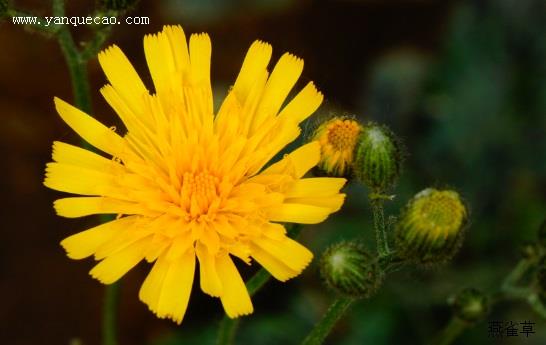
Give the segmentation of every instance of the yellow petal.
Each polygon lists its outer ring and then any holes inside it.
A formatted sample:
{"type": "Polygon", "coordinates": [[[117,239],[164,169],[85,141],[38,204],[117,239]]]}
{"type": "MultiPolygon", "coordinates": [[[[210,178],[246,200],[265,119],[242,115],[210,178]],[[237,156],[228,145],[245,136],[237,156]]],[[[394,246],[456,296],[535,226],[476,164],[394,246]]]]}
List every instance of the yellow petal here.
{"type": "Polygon", "coordinates": [[[95,147],[114,156],[120,155],[123,145],[123,139],[112,130],[99,122],[92,117],[67,103],[55,96],[54,102],[57,110],[62,119],[77,133],[85,140],[95,147]]]}
{"type": "Polygon", "coordinates": [[[210,295],[215,297],[219,297],[222,293],[222,284],[219,277],[216,269],[215,256],[211,255],[208,250],[205,246],[198,242],[196,248],[196,253],[199,260],[200,274],[200,284],[202,291],[210,295]]]}
{"type": "Polygon", "coordinates": [[[144,252],[148,239],[146,238],[132,244],[110,256],[107,257],[97,264],[90,272],[91,276],[95,278],[104,284],[110,284],[115,282],[136,265],[144,258],[144,252]]]}
{"type": "Polygon", "coordinates": [[[154,34],[146,35],[144,38],[144,49],[146,60],[155,88],[156,93],[160,94],[166,91],[171,85],[171,79],[176,79],[179,84],[181,81],[181,73],[176,74],[176,70],[169,39],[164,32],[161,32],[156,35],[154,34]]]}
{"type": "Polygon", "coordinates": [[[322,222],[327,218],[329,214],[333,212],[330,208],[309,205],[284,203],[284,204],[269,209],[269,220],[277,222],[288,222],[304,224],[314,224],[322,222]]]}
{"type": "Polygon", "coordinates": [[[104,197],[70,197],[56,200],[54,203],[54,207],[58,215],[69,218],[75,218],[95,214],[147,214],[151,216],[152,212],[136,204],[125,201],[104,197]]]}
{"type": "Polygon", "coordinates": [[[257,261],[277,279],[281,281],[285,281],[300,274],[303,270],[311,262],[313,255],[309,250],[297,242],[285,236],[281,239],[275,239],[267,237],[263,237],[253,240],[253,244],[251,248],[251,256],[257,261]]]}
{"type": "Polygon", "coordinates": [[[220,296],[223,307],[227,315],[231,318],[249,314],[253,312],[253,308],[251,300],[245,285],[231,258],[226,254],[217,256],[216,264],[218,275],[222,284],[222,295],[220,296]]]}
{"type": "Polygon", "coordinates": [[[337,194],[346,182],[346,179],[342,178],[318,177],[320,178],[310,178],[300,179],[294,182],[284,193],[288,198],[307,197],[316,197],[331,196],[337,194]]]}
{"type": "Polygon", "coordinates": [[[279,119],[288,118],[292,119],[294,122],[299,123],[303,121],[317,110],[323,100],[323,96],[316,88],[312,82],[309,82],[283,109],[278,115],[279,119]]]}
{"type": "Polygon", "coordinates": [[[98,171],[65,164],[55,163],[48,163],[46,166],[46,177],[44,181],[44,185],[52,189],[70,193],[86,195],[103,195],[107,194],[109,188],[111,189],[114,184],[115,178],[113,175],[98,171]]]}
{"type": "Polygon", "coordinates": [[[303,60],[300,59],[290,54],[286,53],[279,59],[267,82],[252,126],[253,130],[262,124],[264,120],[277,114],[282,104],[300,76],[303,69],[303,60]]]}
{"type": "Polygon", "coordinates": [[[298,148],[287,155],[280,161],[272,165],[260,174],[289,174],[296,178],[300,178],[318,163],[320,159],[320,145],[317,141],[313,141],[298,148]]]}
{"type": "Polygon", "coordinates": [[[193,250],[189,250],[180,260],[174,261],[170,261],[165,258],[161,257],[157,260],[142,286],[139,293],[139,298],[160,318],[170,318],[179,325],[182,321],[186,311],[190,296],[194,277],[195,267],[195,255],[193,250]]]}
{"type": "Polygon", "coordinates": [[[149,93],[134,68],[120,48],[115,45],[113,45],[99,53],[98,58],[100,64],[110,83],[124,101],[135,114],[141,114],[144,102],[143,103],[144,96],[149,94],[149,93]]]}
{"type": "Polygon", "coordinates": [[[101,171],[111,171],[115,166],[119,166],[119,164],[111,160],[101,156],[95,153],[77,146],[57,141],[55,141],[53,145],[53,150],[52,157],[54,161],[83,168],[91,169],[101,171]]]}
{"type": "Polygon", "coordinates": [[[343,204],[345,199],[345,194],[335,194],[337,195],[322,197],[314,197],[292,198],[288,198],[284,201],[287,203],[300,204],[329,208],[331,213],[335,212],[339,210],[343,204]]]}
{"type": "Polygon", "coordinates": [[[125,217],[105,223],[84,231],[65,238],[61,243],[62,247],[66,250],[68,256],[72,259],[82,259],[94,254],[100,246],[107,242],[114,236],[133,224],[134,217],[125,217]]]}
{"type": "Polygon", "coordinates": [[[204,33],[201,34],[193,34],[190,36],[189,49],[191,69],[191,78],[192,84],[203,83],[210,86],[210,74],[211,52],[211,42],[209,36],[204,33]]]}
{"type": "MultiPolygon", "coordinates": [[[[139,218],[138,216],[128,216],[121,219],[132,219],[133,221],[125,224],[125,228],[119,231],[108,241],[97,248],[94,256],[95,260],[101,260],[117,253],[136,242],[144,238],[148,238],[151,242],[154,234],[145,227],[142,226],[142,222],[137,222],[139,218]]],[[[149,243],[146,243],[146,254],[149,249],[149,243]]]]}
{"type": "Polygon", "coordinates": [[[233,91],[241,104],[244,104],[248,96],[251,92],[255,83],[256,77],[263,74],[266,70],[268,64],[271,58],[272,48],[270,44],[260,41],[254,41],[248,51],[236,81],[233,87],[233,91]]]}

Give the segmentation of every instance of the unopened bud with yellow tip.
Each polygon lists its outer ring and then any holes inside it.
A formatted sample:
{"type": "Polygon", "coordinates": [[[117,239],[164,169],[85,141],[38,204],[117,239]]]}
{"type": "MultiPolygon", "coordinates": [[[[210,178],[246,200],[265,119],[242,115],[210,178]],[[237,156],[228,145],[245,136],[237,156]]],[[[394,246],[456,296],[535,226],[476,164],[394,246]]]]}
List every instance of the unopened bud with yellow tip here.
{"type": "Polygon", "coordinates": [[[320,262],[321,274],[329,287],[338,293],[344,296],[359,298],[365,298],[369,297],[375,293],[383,281],[383,272],[377,260],[358,242],[341,242],[328,248],[323,255],[320,262]]]}
{"type": "Polygon", "coordinates": [[[338,116],[331,118],[319,125],[313,134],[311,139],[319,142],[321,149],[321,159],[317,166],[319,173],[327,176],[338,177],[350,177],[352,174],[351,170],[354,158],[354,152],[357,141],[362,130],[362,127],[356,119],[338,116]]]}
{"type": "Polygon", "coordinates": [[[355,156],[354,173],[358,180],[377,193],[382,193],[393,186],[396,182],[400,174],[402,161],[402,155],[400,142],[387,127],[376,124],[372,122],[364,126],[357,145],[355,156]]]}
{"type": "Polygon", "coordinates": [[[464,229],[467,222],[468,211],[457,192],[450,190],[439,190],[432,188],[427,188],[416,195],[410,200],[404,209],[396,226],[395,235],[396,250],[401,257],[423,264],[431,264],[442,263],[452,258],[458,249],[462,240],[464,229]]]}

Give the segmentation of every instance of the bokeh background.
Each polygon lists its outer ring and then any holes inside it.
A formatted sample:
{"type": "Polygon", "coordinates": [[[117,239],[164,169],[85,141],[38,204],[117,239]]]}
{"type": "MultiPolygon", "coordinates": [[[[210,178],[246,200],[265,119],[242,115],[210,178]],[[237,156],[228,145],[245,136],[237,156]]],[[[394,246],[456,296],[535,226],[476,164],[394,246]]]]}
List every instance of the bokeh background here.
{"type": "MultiPolygon", "coordinates": [[[[534,239],[539,226],[546,215],[546,3],[542,0],[437,1],[433,0],[281,0],[177,0],[141,1],[129,16],[150,16],[150,25],[116,25],[108,42],[119,44],[149,83],[142,46],[142,35],[159,31],[164,24],[182,24],[187,32],[209,32],[213,42],[212,78],[217,100],[222,98],[236,76],[248,45],[256,38],[271,42],[277,59],[286,50],[306,59],[301,85],[312,79],[327,97],[317,117],[343,113],[387,124],[403,139],[409,153],[395,199],[387,209],[394,216],[412,195],[429,186],[454,188],[461,193],[472,208],[472,224],[460,253],[445,267],[433,270],[405,270],[392,275],[374,298],[357,304],[329,338],[327,344],[424,344],[450,320],[447,298],[464,287],[472,286],[492,292],[519,259],[521,245],[534,239]]],[[[42,186],[44,166],[49,159],[53,139],[75,143],[79,140],[55,113],[52,98],[73,99],[67,69],[57,44],[4,20],[0,25],[0,131],[2,236],[0,240],[0,343],[12,345],[43,344],[99,344],[103,287],[86,274],[93,264],[92,259],[79,262],[68,260],[59,244],[60,239],[98,223],[95,218],[71,220],[55,216],[51,202],[62,195],[42,186]]],[[[320,282],[316,260],[300,277],[285,284],[271,283],[254,297],[255,313],[242,321],[236,344],[297,344],[318,320],[333,297],[320,282]]],[[[222,311],[219,301],[203,295],[196,285],[182,326],[156,319],[138,299],[138,289],[150,267],[143,263],[123,278],[120,310],[120,344],[213,344],[222,311]]],[[[486,320],[466,332],[455,344],[546,344],[546,323],[523,302],[498,303],[486,320]],[[488,339],[488,324],[490,320],[535,322],[536,333],[527,338],[488,339]]],[[[306,227],[301,238],[318,256],[328,244],[362,235],[373,249],[371,217],[365,188],[352,183],[344,210],[319,226],[306,227]]],[[[106,81],[95,58],[89,64],[95,116],[108,125],[118,121],[97,91],[106,81]]],[[[40,15],[50,15],[50,1],[13,1],[19,7],[40,15]]],[[[68,15],[87,15],[94,8],[94,1],[68,1],[68,15]]],[[[80,40],[89,36],[88,28],[73,28],[80,40]]]]}

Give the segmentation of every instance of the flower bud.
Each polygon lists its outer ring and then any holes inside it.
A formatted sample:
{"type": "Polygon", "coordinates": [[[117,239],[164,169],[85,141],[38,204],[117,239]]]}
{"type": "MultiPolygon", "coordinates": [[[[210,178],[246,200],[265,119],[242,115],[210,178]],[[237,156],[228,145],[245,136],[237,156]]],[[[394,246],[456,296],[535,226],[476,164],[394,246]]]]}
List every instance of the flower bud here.
{"type": "Polygon", "coordinates": [[[351,118],[338,116],[330,119],[320,124],[313,134],[311,139],[320,142],[321,152],[321,159],[317,166],[319,174],[334,177],[350,177],[352,174],[351,169],[354,158],[354,151],[357,141],[362,129],[362,127],[358,121],[351,118]]]}
{"type": "Polygon", "coordinates": [[[366,298],[374,294],[382,283],[383,277],[383,272],[377,261],[365,250],[361,244],[354,242],[341,242],[330,247],[326,250],[321,259],[321,275],[326,281],[329,287],[338,293],[345,296],[366,298]]]}
{"type": "Polygon", "coordinates": [[[139,0],[98,0],[100,7],[108,10],[119,11],[124,11],[129,10],[134,7],[139,0]]]}
{"type": "Polygon", "coordinates": [[[457,251],[462,240],[464,227],[467,222],[467,209],[457,192],[449,190],[438,190],[431,188],[427,188],[414,196],[405,207],[396,226],[395,237],[396,248],[400,256],[424,264],[442,263],[450,259],[457,251]]]}
{"type": "Polygon", "coordinates": [[[395,184],[400,174],[402,159],[401,149],[400,144],[393,134],[387,127],[378,125],[374,123],[368,123],[363,129],[358,142],[355,155],[354,172],[356,177],[364,184],[376,192],[380,193],[385,191],[395,184]]]}
{"type": "Polygon", "coordinates": [[[471,288],[466,288],[457,294],[450,302],[454,315],[458,318],[469,323],[474,323],[483,319],[487,314],[489,310],[489,303],[487,297],[477,289],[471,288]]]}

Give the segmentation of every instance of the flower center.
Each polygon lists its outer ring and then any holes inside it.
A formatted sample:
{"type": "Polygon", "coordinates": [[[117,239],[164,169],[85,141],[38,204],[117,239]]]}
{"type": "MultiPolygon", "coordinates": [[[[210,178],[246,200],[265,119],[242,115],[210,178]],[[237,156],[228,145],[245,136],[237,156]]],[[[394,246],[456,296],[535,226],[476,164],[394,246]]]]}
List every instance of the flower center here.
{"type": "Polygon", "coordinates": [[[360,127],[357,122],[349,119],[343,120],[339,119],[334,121],[328,125],[328,142],[332,145],[334,149],[339,150],[344,150],[351,149],[354,147],[360,132],[360,127]]]}
{"type": "Polygon", "coordinates": [[[181,194],[182,208],[183,206],[193,219],[201,215],[206,214],[213,210],[212,206],[215,200],[219,200],[218,192],[219,178],[205,171],[196,173],[192,172],[188,172],[184,173],[182,181],[181,194]]]}
{"type": "Polygon", "coordinates": [[[465,217],[465,208],[458,198],[448,191],[440,192],[437,191],[416,201],[415,208],[420,220],[429,227],[440,229],[447,235],[456,233],[459,229],[465,217]]]}

